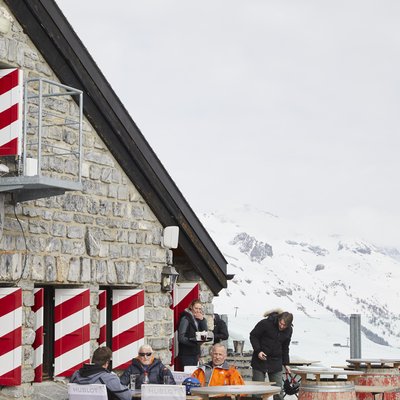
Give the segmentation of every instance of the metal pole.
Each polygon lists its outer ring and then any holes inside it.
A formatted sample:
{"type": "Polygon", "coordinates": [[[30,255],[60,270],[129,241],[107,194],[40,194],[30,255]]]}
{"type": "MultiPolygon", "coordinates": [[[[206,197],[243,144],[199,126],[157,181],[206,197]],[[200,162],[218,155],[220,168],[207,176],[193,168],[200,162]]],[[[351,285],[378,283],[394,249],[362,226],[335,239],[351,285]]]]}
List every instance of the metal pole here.
{"type": "Polygon", "coordinates": [[[350,319],[350,358],[354,359],[355,358],[361,358],[361,315],[359,314],[351,314],[350,319]]]}
{"type": "MultiPolygon", "coordinates": [[[[28,85],[29,81],[27,80],[25,81],[24,92],[24,104],[23,135],[23,145],[22,164],[23,162],[22,169],[23,167],[22,173],[25,177],[26,173],[26,161],[27,153],[26,155],[27,149],[27,128],[28,120],[27,122],[28,108],[28,85]]],[[[18,171],[18,175],[20,172],[21,166],[19,165],[18,171]]],[[[19,163],[20,164],[21,160],[19,163]]]]}
{"type": "Polygon", "coordinates": [[[42,128],[43,120],[42,122],[43,114],[43,102],[42,104],[43,98],[43,84],[42,79],[39,79],[39,97],[38,118],[38,151],[37,156],[38,160],[37,167],[37,175],[41,175],[42,153],[42,128]]]}
{"type": "Polygon", "coordinates": [[[83,151],[83,142],[82,144],[83,138],[82,139],[83,132],[83,94],[82,91],[79,95],[79,147],[78,170],[79,168],[78,175],[78,182],[80,183],[82,180],[82,171],[83,151]]]}
{"type": "MultiPolygon", "coordinates": [[[[220,314],[220,318],[225,322],[228,330],[228,334],[229,334],[228,317],[228,315],[226,314],[220,314]]],[[[223,340],[221,343],[225,346],[228,351],[228,340],[223,340]]]]}

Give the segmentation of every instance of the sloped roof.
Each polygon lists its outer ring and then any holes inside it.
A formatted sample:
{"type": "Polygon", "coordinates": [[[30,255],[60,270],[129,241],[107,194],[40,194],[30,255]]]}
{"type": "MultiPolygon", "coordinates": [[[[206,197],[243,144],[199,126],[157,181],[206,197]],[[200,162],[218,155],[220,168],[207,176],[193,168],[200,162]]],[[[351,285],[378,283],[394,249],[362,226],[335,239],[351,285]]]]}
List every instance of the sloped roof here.
{"type": "Polygon", "coordinates": [[[54,0],[4,0],[25,31],[62,83],[84,91],[84,114],[107,146],[127,175],[134,184],[163,226],[178,225],[180,229],[179,246],[195,269],[215,294],[227,286],[227,262],[177,187],[121,102],[54,0]]]}

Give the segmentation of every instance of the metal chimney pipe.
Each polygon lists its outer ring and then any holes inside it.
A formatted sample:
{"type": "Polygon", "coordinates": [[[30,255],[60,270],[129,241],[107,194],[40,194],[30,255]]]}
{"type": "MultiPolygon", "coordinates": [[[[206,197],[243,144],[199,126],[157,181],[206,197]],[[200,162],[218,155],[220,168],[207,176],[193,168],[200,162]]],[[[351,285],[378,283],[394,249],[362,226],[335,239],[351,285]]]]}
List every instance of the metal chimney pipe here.
{"type": "Polygon", "coordinates": [[[350,319],[350,358],[354,359],[355,358],[361,358],[361,315],[359,314],[351,314],[350,319]]]}

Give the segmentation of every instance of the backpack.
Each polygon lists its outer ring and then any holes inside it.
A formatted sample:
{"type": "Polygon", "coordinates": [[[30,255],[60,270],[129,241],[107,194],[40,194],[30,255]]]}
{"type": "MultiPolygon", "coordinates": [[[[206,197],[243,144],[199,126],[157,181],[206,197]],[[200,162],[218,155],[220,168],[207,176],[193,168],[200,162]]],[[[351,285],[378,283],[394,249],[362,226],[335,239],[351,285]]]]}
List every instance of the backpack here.
{"type": "Polygon", "coordinates": [[[201,386],[200,382],[197,378],[191,377],[187,377],[182,383],[182,385],[186,386],[186,393],[187,395],[191,395],[191,388],[194,387],[199,387],[201,386]]]}
{"type": "Polygon", "coordinates": [[[285,395],[295,395],[298,393],[300,385],[300,382],[299,382],[291,375],[287,373],[286,374],[286,378],[284,381],[283,385],[283,389],[285,393],[285,395]]]}

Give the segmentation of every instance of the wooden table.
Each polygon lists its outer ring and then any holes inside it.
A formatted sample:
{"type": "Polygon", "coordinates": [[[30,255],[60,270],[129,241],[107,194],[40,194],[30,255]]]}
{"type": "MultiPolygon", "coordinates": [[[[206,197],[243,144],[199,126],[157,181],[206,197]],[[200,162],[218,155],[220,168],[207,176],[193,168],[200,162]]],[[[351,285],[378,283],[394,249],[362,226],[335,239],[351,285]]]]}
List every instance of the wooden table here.
{"type": "Polygon", "coordinates": [[[269,385],[267,386],[273,385],[276,383],[272,381],[265,382],[267,381],[251,381],[245,380],[244,383],[246,385],[269,385]]]}
{"type": "Polygon", "coordinates": [[[400,368],[400,359],[373,359],[361,358],[357,359],[356,358],[352,359],[347,359],[346,362],[347,362],[351,365],[352,365],[356,368],[364,367],[368,369],[374,368],[378,367],[379,368],[387,367],[400,368]]]}
{"type": "Polygon", "coordinates": [[[381,399],[384,400],[384,394],[387,393],[393,392],[397,393],[400,392],[400,387],[382,386],[372,386],[356,385],[355,388],[356,393],[369,393],[373,395],[375,400],[377,395],[381,394],[381,399]]]}
{"type": "Polygon", "coordinates": [[[295,359],[290,361],[288,365],[290,366],[288,367],[297,366],[304,366],[304,365],[308,366],[312,364],[318,363],[321,361],[315,361],[299,359],[295,359]]]}
{"type": "Polygon", "coordinates": [[[317,367],[305,367],[303,368],[298,368],[292,369],[292,372],[301,377],[302,381],[307,379],[307,375],[314,375],[317,382],[319,382],[321,378],[321,375],[326,375],[331,376],[333,380],[337,380],[339,376],[347,375],[348,380],[352,380],[359,376],[364,374],[364,371],[346,370],[342,369],[317,367]]]}
{"type": "Polygon", "coordinates": [[[202,398],[207,400],[211,397],[215,395],[224,396],[229,396],[233,399],[239,399],[240,395],[248,395],[252,394],[259,395],[262,399],[266,399],[272,395],[281,393],[281,388],[276,386],[262,385],[226,385],[224,386],[218,386],[196,387],[191,388],[192,395],[196,395],[202,398]]]}
{"type": "MultiPolygon", "coordinates": [[[[139,389],[134,389],[136,390],[130,392],[132,392],[132,398],[135,399],[140,399],[141,397],[141,390],[139,389]]],[[[192,395],[186,395],[186,400],[202,400],[203,398],[203,397],[192,395]]]]}

